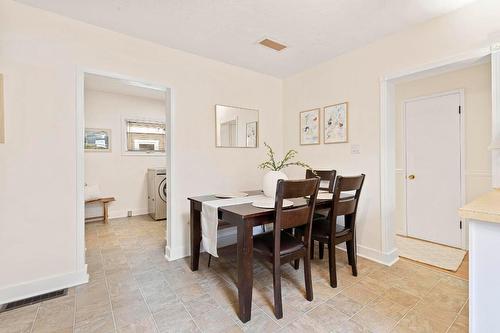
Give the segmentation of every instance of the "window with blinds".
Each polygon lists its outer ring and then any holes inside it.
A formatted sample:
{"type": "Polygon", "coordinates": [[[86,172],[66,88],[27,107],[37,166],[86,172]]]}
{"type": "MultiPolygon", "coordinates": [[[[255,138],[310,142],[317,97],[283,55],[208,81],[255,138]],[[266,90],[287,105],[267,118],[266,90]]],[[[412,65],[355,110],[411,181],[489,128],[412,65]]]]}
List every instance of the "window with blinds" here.
{"type": "Polygon", "coordinates": [[[150,121],[126,120],[126,131],[127,151],[132,152],[141,152],[148,153],[157,152],[161,153],[165,152],[165,138],[166,128],[165,123],[150,121]]]}

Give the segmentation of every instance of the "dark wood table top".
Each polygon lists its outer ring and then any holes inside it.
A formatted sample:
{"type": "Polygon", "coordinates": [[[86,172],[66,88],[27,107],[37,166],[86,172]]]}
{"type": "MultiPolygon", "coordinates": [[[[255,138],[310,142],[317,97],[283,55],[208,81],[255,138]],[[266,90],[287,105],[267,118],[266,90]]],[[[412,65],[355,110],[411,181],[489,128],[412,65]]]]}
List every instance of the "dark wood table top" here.
{"type": "MultiPolygon", "coordinates": [[[[243,204],[239,204],[219,207],[219,212],[226,214],[237,215],[243,219],[256,218],[256,217],[267,216],[275,211],[274,208],[261,208],[253,206],[251,203],[245,203],[243,204]]],[[[221,200],[221,198],[218,198],[213,195],[206,195],[204,196],[189,197],[188,200],[198,203],[202,203],[208,201],[217,200],[221,200]]],[[[289,200],[295,203],[290,208],[306,205],[306,198],[298,198],[289,200]]],[[[331,203],[331,199],[317,199],[316,206],[322,206],[326,204],[331,203]]],[[[259,190],[254,190],[252,191],[242,191],[250,196],[262,194],[264,193],[259,190]]]]}

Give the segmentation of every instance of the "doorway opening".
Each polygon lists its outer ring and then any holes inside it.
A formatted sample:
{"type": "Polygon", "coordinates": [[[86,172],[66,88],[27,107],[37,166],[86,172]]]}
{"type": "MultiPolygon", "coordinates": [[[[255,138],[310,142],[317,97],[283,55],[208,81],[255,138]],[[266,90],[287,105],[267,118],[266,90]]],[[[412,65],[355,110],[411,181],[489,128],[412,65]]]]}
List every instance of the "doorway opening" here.
{"type": "MultiPolygon", "coordinates": [[[[468,241],[467,226],[458,216],[458,208],[475,197],[491,189],[491,162],[488,148],[491,138],[491,60],[489,48],[476,51],[424,67],[381,78],[381,194],[382,250],[388,264],[396,262],[403,251],[416,246],[413,241],[424,242],[431,248],[424,251],[435,251],[434,246],[442,246],[465,253],[468,241]],[[400,243],[401,238],[409,239],[406,245],[400,243]]],[[[411,259],[428,264],[426,258],[411,259]]],[[[438,253],[436,257],[443,258],[449,254],[438,253]]],[[[458,264],[459,268],[463,258],[459,255],[458,264]]],[[[454,271],[456,267],[443,269],[454,271]]]]}
{"type": "MultiPolygon", "coordinates": [[[[166,87],[119,75],[85,70],[79,72],[77,85],[78,89],[77,106],[77,142],[78,148],[77,169],[78,203],[77,201],[78,239],[78,259],[82,266],[86,266],[90,275],[102,270],[103,258],[101,250],[123,248],[135,256],[137,265],[148,264],[143,260],[148,251],[161,251],[164,256],[169,243],[171,207],[171,130],[172,126],[171,113],[171,90],[166,87]],[[108,234],[113,234],[112,241],[106,239],[108,234]]],[[[116,258],[111,254],[110,260],[114,262],[116,258]]]]}

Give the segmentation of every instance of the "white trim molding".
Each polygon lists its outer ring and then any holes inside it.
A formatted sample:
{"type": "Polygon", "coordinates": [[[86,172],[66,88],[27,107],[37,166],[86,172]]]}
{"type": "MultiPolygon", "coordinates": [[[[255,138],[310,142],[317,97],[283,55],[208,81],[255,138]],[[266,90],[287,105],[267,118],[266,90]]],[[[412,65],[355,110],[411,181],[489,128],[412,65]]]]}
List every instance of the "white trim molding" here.
{"type": "MultiPolygon", "coordinates": [[[[77,231],[76,235],[77,247],[76,255],[77,257],[77,267],[84,267],[85,263],[85,226],[84,219],[85,215],[84,194],[84,135],[85,113],[84,97],[85,91],[84,84],[85,74],[90,74],[103,76],[128,82],[130,84],[165,92],[166,126],[166,140],[167,142],[165,155],[167,176],[167,198],[173,198],[172,194],[175,186],[174,176],[175,172],[173,161],[174,161],[174,152],[173,147],[175,143],[173,139],[175,130],[173,125],[174,119],[174,109],[173,89],[165,85],[152,83],[145,80],[105,71],[80,67],[76,67],[76,74],[76,137],[77,148],[76,151],[76,182],[77,186],[76,201],[76,227],[77,231]]],[[[168,255],[171,251],[172,237],[172,216],[175,216],[176,208],[171,199],[167,201],[167,219],[165,235],[166,235],[166,258],[170,260],[168,255]]],[[[175,260],[182,256],[176,255],[175,260]]],[[[188,251],[184,256],[190,255],[188,251]]]]}
{"type": "Polygon", "coordinates": [[[500,44],[496,44],[491,46],[491,57],[492,101],[492,142],[490,146],[491,155],[492,187],[496,188],[500,188],[500,44]]]}
{"type": "Polygon", "coordinates": [[[85,264],[84,270],[82,271],[59,275],[15,285],[11,285],[0,289],[0,304],[3,304],[22,299],[43,294],[54,291],[75,286],[89,282],[89,276],[87,273],[87,268],[85,264]]]}
{"type": "MultiPolygon", "coordinates": [[[[396,174],[395,151],[396,147],[395,134],[396,129],[395,122],[395,114],[394,91],[395,83],[403,81],[416,79],[463,68],[487,61],[492,51],[488,47],[474,50],[451,57],[429,64],[386,75],[380,78],[380,209],[381,231],[381,253],[390,257],[397,253],[395,241],[395,209],[396,205],[395,190],[396,174]]],[[[500,74],[492,76],[500,80],[500,74]]],[[[499,151],[498,165],[500,166],[500,149],[499,151]]],[[[500,116],[500,106],[497,106],[498,112],[500,116]]],[[[500,124],[499,126],[499,138],[500,136],[500,124]]],[[[500,88],[500,81],[498,85],[500,88]]],[[[500,102],[500,95],[498,99],[500,102]]]]}

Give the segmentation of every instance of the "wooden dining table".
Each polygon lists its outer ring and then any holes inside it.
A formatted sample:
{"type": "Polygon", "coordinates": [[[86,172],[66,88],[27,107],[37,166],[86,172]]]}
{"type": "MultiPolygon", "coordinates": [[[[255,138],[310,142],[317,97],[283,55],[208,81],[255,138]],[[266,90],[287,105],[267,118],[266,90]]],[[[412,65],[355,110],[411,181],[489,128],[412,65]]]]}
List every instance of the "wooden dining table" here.
{"type": "MultiPolygon", "coordinates": [[[[255,207],[250,203],[219,207],[218,212],[219,221],[237,227],[237,261],[238,279],[237,283],[239,304],[238,316],[242,322],[250,321],[251,315],[253,280],[253,227],[274,222],[275,210],[255,207]]],[[[191,263],[191,270],[195,271],[199,269],[200,245],[202,236],[201,227],[201,214],[203,201],[221,200],[213,195],[206,195],[187,198],[190,202],[190,223],[191,263]]],[[[325,209],[331,206],[332,199],[317,199],[316,205],[316,209],[325,209]]],[[[292,199],[295,207],[306,204],[306,198],[301,199],[292,199]]],[[[263,194],[262,191],[243,191],[249,195],[256,195],[263,194]]]]}

